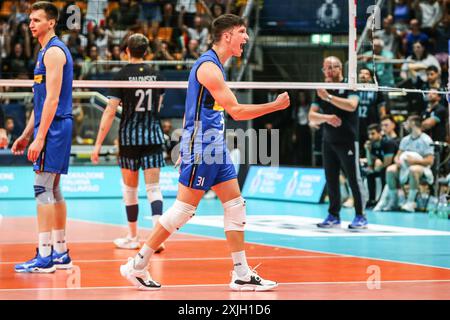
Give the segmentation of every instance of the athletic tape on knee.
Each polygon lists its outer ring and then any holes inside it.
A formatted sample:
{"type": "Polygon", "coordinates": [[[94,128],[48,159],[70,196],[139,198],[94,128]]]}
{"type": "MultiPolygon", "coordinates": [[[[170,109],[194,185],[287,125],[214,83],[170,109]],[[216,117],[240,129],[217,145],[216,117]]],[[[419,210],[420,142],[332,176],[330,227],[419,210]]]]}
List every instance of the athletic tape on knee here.
{"type": "Polygon", "coordinates": [[[159,218],[159,222],[169,233],[173,233],[175,231],[179,229],[191,219],[195,214],[196,207],[190,205],[177,200],[175,200],[174,204],[159,218]]]}
{"type": "Polygon", "coordinates": [[[162,215],[163,207],[163,199],[159,184],[158,183],[155,183],[151,184],[146,184],[146,189],[148,201],[149,201],[151,205],[152,215],[162,215]]]}
{"type": "Polygon", "coordinates": [[[138,188],[136,187],[131,187],[124,184],[123,183],[122,189],[124,202],[126,206],[134,205],[138,204],[138,188]]]}
{"type": "Polygon", "coordinates": [[[54,181],[56,175],[51,173],[46,172],[42,172],[36,175],[34,185],[34,189],[36,201],[38,205],[54,204],[55,200],[53,190],[54,181]]]}
{"type": "Polygon", "coordinates": [[[58,186],[53,189],[53,192],[55,203],[59,203],[64,201],[64,198],[61,191],[60,186],[58,186]]]}
{"type": "Polygon", "coordinates": [[[161,191],[160,186],[158,183],[154,183],[152,184],[146,184],[146,190],[148,201],[151,203],[155,201],[162,201],[163,199],[161,191]]]}
{"type": "Polygon", "coordinates": [[[239,197],[224,203],[224,231],[244,231],[246,220],[246,210],[245,201],[243,197],[239,197]]]}

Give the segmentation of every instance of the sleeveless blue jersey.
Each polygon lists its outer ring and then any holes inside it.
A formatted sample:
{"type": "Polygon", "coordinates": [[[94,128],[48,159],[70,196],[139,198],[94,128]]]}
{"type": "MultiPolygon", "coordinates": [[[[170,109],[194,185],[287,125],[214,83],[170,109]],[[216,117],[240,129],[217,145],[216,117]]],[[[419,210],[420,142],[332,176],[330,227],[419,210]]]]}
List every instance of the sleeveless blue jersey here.
{"type": "Polygon", "coordinates": [[[211,49],[200,56],[190,71],[185,108],[185,122],[181,146],[181,153],[184,157],[188,154],[192,156],[205,153],[216,154],[227,152],[224,136],[224,109],[216,103],[214,99],[207,89],[197,80],[197,71],[201,64],[205,62],[211,62],[217,65],[223,73],[224,79],[226,79],[225,71],[215,51],[211,49]]]}
{"type": "Polygon", "coordinates": [[[37,60],[34,71],[34,83],[33,87],[34,97],[34,105],[35,127],[39,126],[45,99],[46,97],[46,69],[44,63],[44,55],[49,48],[55,46],[61,48],[64,52],[66,56],[66,63],[63,68],[63,74],[61,90],[59,98],[59,101],[54,119],[57,120],[59,119],[72,118],[72,92],[73,70],[73,61],[70,52],[64,43],[56,36],[50,39],[46,46],[39,51],[37,60]]]}

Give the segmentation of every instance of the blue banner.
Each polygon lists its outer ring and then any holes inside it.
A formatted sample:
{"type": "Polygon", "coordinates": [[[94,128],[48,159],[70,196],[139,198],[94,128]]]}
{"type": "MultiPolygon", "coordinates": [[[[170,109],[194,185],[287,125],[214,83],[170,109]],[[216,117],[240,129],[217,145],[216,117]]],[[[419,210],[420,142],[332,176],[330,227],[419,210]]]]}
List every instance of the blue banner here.
{"type": "MultiPolygon", "coordinates": [[[[65,198],[122,198],[122,182],[120,168],[113,166],[72,166],[69,170],[69,175],[61,175],[61,188],[65,198]]],[[[31,167],[0,167],[0,199],[19,199],[34,198],[34,193],[33,189],[34,173],[31,167]]],[[[179,172],[171,166],[161,168],[160,182],[161,190],[164,197],[176,197],[178,185],[179,172]]],[[[146,197],[146,193],[143,173],[141,171],[139,179],[141,183],[139,185],[139,197],[146,197]]]]}
{"type": "Polygon", "coordinates": [[[323,169],[280,167],[272,167],[252,166],[249,171],[243,189],[243,196],[247,198],[252,198],[272,200],[282,200],[313,203],[320,203],[325,185],[325,174],[323,169]]]}
{"type": "MultiPolygon", "coordinates": [[[[349,29],[348,6],[348,0],[309,0],[305,1],[293,0],[264,0],[263,8],[260,17],[262,32],[268,34],[284,32],[305,33],[319,33],[342,34],[347,34],[349,29]]],[[[371,12],[369,7],[374,5],[376,1],[372,0],[357,0],[357,27],[361,31],[364,27],[371,12]]]]}

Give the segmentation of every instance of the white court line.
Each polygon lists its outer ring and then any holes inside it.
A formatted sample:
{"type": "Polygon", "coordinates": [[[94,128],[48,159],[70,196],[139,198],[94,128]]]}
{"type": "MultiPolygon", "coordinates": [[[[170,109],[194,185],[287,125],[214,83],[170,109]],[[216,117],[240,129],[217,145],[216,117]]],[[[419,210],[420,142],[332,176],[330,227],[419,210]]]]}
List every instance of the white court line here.
{"type": "MultiPolygon", "coordinates": [[[[77,290],[99,290],[106,289],[110,290],[125,289],[137,289],[132,286],[106,286],[104,287],[90,287],[68,288],[30,288],[8,289],[0,289],[0,292],[35,291],[54,291],[77,290]]],[[[344,285],[367,284],[367,281],[337,281],[335,282],[295,282],[279,283],[279,285],[344,285]]],[[[450,279],[434,279],[432,280],[390,280],[380,281],[381,284],[413,283],[450,283],[450,279]]],[[[182,285],[162,285],[162,290],[165,288],[202,287],[220,287],[224,286],[228,288],[229,284],[204,284],[182,285]]],[[[144,291],[147,292],[154,292],[156,293],[161,291],[144,291]]]]}
{"type": "MultiPolygon", "coordinates": [[[[322,255],[320,256],[275,256],[253,257],[247,257],[248,260],[256,260],[283,259],[329,259],[329,258],[333,259],[348,258],[345,256],[326,256],[322,255]]],[[[168,258],[154,259],[150,259],[150,262],[161,262],[182,261],[197,261],[220,260],[230,260],[232,257],[215,257],[195,258],[191,258],[168,258]]],[[[73,263],[81,263],[114,262],[126,262],[126,259],[113,259],[111,260],[73,260],[73,263]]],[[[6,265],[13,264],[22,263],[23,261],[19,262],[0,262],[0,265],[6,265]]]]}
{"type": "MultiPolygon", "coordinates": [[[[68,245],[73,244],[95,243],[113,243],[114,239],[110,239],[112,240],[83,240],[73,241],[67,240],[68,245]]],[[[191,239],[185,238],[187,239],[170,239],[165,241],[165,243],[178,242],[198,242],[211,241],[211,239],[191,239]]],[[[34,244],[38,243],[36,241],[32,242],[1,242],[0,240],[0,245],[7,245],[28,244],[34,244]]],[[[217,240],[225,240],[223,239],[214,239],[217,240]]],[[[140,241],[144,243],[144,240],[140,241]]],[[[116,249],[120,250],[119,248],[116,249]]]]}

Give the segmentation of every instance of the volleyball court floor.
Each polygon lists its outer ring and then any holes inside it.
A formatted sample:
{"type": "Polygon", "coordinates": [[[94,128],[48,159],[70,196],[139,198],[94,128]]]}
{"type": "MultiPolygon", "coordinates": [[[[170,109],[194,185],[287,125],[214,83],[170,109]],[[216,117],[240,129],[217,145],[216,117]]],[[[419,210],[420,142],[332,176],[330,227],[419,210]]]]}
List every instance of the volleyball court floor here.
{"type": "MultiPolygon", "coordinates": [[[[250,266],[255,267],[261,276],[279,282],[278,289],[267,292],[231,292],[228,287],[232,265],[222,226],[222,208],[218,200],[203,200],[194,219],[166,241],[166,250],[152,257],[150,270],[153,278],[162,284],[162,290],[149,292],[135,290],[119,273],[119,266],[137,251],[115,249],[112,239],[126,234],[126,216],[120,199],[99,200],[69,199],[67,240],[74,265],[72,270],[59,270],[53,274],[20,274],[14,272],[14,264],[30,259],[35,253],[36,239],[35,202],[31,200],[0,200],[0,299],[101,299],[198,300],[219,299],[223,300],[320,299],[450,299],[450,220],[432,220],[422,213],[408,214],[398,212],[388,213],[368,213],[370,225],[368,230],[354,232],[347,229],[347,224],[353,217],[353,210],[344,209],[342,213],[342,229],[320,230],[314,226],[327,215],[327,204],[316,205],[247,199],[247,215],[246,250],[250,266]]],[[[145,199],[140,199],[140,212],[141,240],[151,231],[150,207],[145,199]]],[[[172,205],[174,198],[165,199],[165,208],[172,205]]]]}

